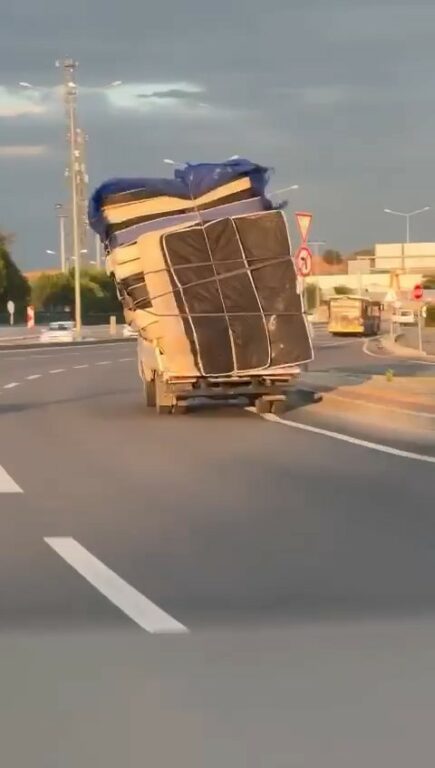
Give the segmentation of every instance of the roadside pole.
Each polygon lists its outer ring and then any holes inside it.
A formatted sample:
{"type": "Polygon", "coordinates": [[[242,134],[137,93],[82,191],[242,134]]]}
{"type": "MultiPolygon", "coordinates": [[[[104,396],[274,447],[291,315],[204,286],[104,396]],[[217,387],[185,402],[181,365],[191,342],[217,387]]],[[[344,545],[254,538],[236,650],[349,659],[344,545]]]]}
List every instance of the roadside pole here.
{"type": "Polygon", "coordinates": [[[418,310],[418,348],[420,353],[424,352],[423,351],[422,329],[422,309],[421,305],[419,305],[418,310]]]}
{"type": "Polygon", "coordinates": [[[9,314],[9,321],[10,327],[14,325],[15,305],[14,301],[10,300],[8,300],[7,305],[7,310],[9,314]]]}

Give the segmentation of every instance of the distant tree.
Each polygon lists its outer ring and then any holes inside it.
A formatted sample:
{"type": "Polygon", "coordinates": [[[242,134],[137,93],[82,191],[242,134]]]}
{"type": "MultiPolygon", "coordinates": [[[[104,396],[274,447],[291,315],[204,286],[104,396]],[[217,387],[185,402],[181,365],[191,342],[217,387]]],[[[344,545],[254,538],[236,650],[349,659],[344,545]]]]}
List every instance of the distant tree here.
{"type": "MultiPolygon", "coordinates": [[[[37,310],[52,311],[61,311],[67,306],[74,310],[75,304],[75,294],[74,269],[67,273],[43,273],[32,283],[32,302],[37,310]]],[[[80,276],[82,310],[83,314],[108,314],[119,311],[120,306],[116,294],[113,282],[104,271],[90,268],[82,268],[80,276]]]]}
{"type": "Polygon", "coordinates": [[[29,300],[30,292],[30,287],[28,282],[14,262],[9,251],[11,238],[4,234],[0,233],[0,309],[3,311],[8,300],[14,301],[18,311],[26,306],[29,300]]]}
{"type": "Polygon", "coordinates": [[[316,284],[312,283],[308,283],[305,288],[305,306],[308,313],[317,307],[317,302],[321,303],[322,299],[322,293],[320,289],[316,284]]]}
{"type": "Polygon", "coordinates": [[[344,260],[342,254],[337,250],[331,249],[327,249],[322,253],[322,258],[325,263],[329,265],[334,266],[342,264],[344,260]]]}
{"type": "Polygon", "coordinates": [[[356,258],[359,257],[364,257],[369,258],[374,256],[374,249],[373,247],[370,247],[362,249],[356,251],[352,253],[352,257],[356,258]]]}
{"type": "Polygon", "coordinates": [[[65,274],[60,272],[55,274],[49,273],[43,273],[32,283],[32,302],[36,310],[55,311],[63,310],[65,306],[71,306],[74,299],[74,287],[73,280],[70,274],[65,274]]]}
{"type": "Polygon", "coordinates": [[[433,277],[429,277],[423,280],[423,287],[426,289],[430,290],[434,290],[435,288],[435,276],[433,277]]]}

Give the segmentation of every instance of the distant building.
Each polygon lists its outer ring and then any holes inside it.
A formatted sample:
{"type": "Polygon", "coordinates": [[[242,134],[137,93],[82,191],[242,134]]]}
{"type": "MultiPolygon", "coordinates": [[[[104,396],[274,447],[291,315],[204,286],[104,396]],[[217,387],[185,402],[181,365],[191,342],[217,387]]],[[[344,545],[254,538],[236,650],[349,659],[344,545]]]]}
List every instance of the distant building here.
{"type": "Polygon", "coordinates": [[[397,270],[409,273],[431,274],[435,274],[435,243],[401,243],[397,244],[375,244],[374,269],[378,271],[389,271],[397,270]]]}

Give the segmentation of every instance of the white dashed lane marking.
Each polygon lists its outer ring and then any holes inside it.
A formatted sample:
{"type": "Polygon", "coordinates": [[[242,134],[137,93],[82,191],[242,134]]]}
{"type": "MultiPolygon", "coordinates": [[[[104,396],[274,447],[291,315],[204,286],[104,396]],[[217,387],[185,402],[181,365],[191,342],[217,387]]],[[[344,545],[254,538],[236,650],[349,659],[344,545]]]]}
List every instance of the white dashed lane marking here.
{"type": "Polygon", "coordinates": [[[2,466],[0,466],[0,493],[23,493],[22,489],[19,487],[2,466]]]}
{"type": "MultiPolygon", "coordinates": [[[[52,369],[47,373],[53,375],[73,370],[80,370],[90,368],[92,365],[97,366],[102,366],[111,365],[112,363],[129,362],[134,361],[135,357],[129,357],[127,358],[122,358],[115,360],[109,360],[97,361],[93,363],[80,364],[72,366],[71,368],[64,368],[52,369]]],[[[33,381],[42,378],[44,374],[39,373],[37,374],[32,374],[25,377],[25,381],[33,381]]],[[[19,386],[23,382],[11,382],[2,386],[3,389],[9,390],[19,386]]],[[[39,359],[43,357],[42,354],[39,359]]]]}
{"type": "Polygon", "coordinates": [[[125,581],[73,538],[69,537],[45,537],[45,542],[61,557],[95,588],[143,629],[153,634],[179,634],[188,633],[188,629],[148,599],[141,593],[125,581]]]}

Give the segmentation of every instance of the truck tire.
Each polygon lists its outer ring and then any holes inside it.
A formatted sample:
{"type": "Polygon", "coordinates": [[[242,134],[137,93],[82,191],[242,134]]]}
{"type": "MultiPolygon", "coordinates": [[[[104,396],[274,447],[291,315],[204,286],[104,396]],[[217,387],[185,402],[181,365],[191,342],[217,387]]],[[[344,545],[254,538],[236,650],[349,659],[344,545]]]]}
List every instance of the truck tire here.
{"type": "Polygon", "coordinates": [[[156,407],[156,386],[155,379],[150,380],[152,381],[144,380],[143,384],[145,401],[147,407],[156,407]]]}
{"type": "Polygon", "coordinates": [[[272,403],[271,412],[272,413],[277,416],[283,415],[288,409],[288,407],[287,400],[277,400],[272,403]]]}
{"type": "Polygon", "coordinates": [[[156,410],[159,415],[166,414],[172,414],[173,412],[173,406],[167,405],[162,405],[158,403],[156,405],[156,410]]]}
{"type": "Polygon", "coordinates": [[[271,412],[271,402],[266,399],[262,397],[260,397],[255,400],[255,405],[256,413],[260,415],[266,414],[271,412]]]}

